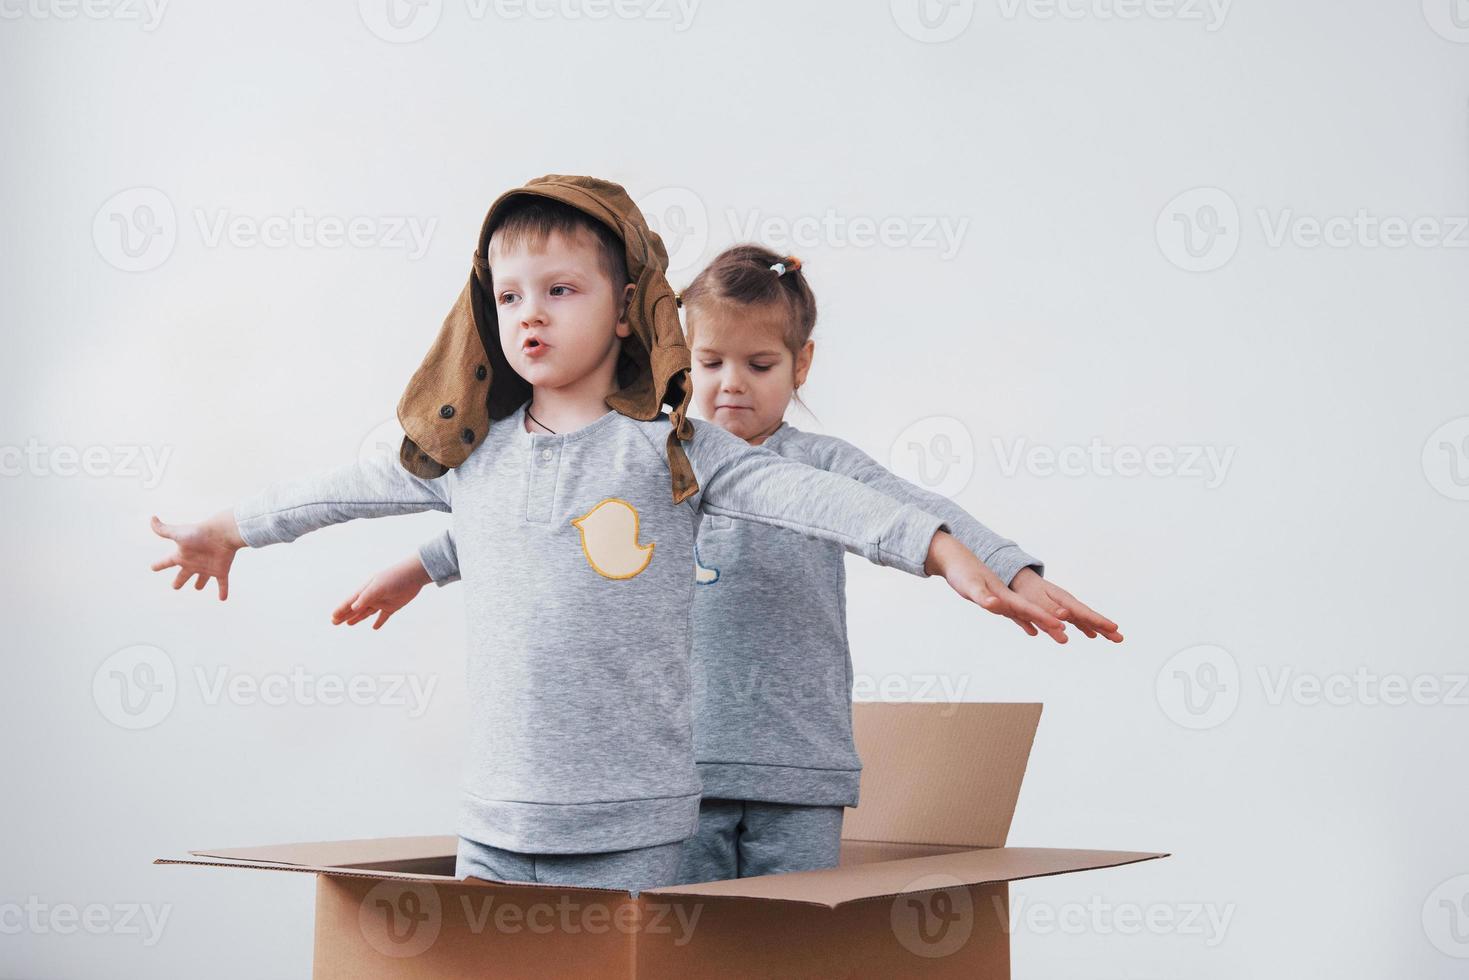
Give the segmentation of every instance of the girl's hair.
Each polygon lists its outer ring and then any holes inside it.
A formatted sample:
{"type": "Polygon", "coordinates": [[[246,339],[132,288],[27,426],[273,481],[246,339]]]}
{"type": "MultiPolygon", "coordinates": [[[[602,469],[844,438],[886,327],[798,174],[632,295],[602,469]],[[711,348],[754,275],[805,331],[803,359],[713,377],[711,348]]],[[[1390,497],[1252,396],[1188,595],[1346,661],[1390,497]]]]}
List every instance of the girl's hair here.
{"type": "Polygon", "coordinates": [[[707,302],[725,302],[738,305],[786,304],[789,314],[783,340],[794,358],[812,336],[817,316],[816,300],[801,270],[801,262],[793,256],[783,256],[759,245],[743,244],[727,249],[714,258],[679,295],[679,305],[688,308],[707,302]]]}

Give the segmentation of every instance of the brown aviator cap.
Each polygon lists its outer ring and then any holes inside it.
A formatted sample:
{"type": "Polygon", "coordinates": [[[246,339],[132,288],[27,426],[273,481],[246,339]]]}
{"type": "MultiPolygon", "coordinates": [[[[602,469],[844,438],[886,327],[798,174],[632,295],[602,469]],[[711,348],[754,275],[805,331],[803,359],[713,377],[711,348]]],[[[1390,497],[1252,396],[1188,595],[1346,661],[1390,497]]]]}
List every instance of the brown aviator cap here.
{"type": "Polygon", "coordinates": [[[490,422],[510,415],[532,395],[531,386],[511,368],[501,349],[488,258],[489,241],[505,202],[518,195],[537,195],[569,204],[607,226],[624,243],[627,274],[636,287],[626,315],[632,332],[623,341],[618,380],[622,386],[605,400],[608,407],[636,420],[649,421],[667,404],[673,428],[666,443],[674,503],[680,503],[699,489],[681,441],[692,438],[693,426],[686,416],[690,400],[690,357],[677,314],[675,295],[666,278],[667,253],[661,238],[649,228],[640,210],[619,184],[591,177],[546,175],[501,195],[491,206],[484,220],[468,281],[398,403],[398,417],[406,435],[399,454],[402,466],[419,477],[434,478],[461,464],[485,436],[490,422]]]}

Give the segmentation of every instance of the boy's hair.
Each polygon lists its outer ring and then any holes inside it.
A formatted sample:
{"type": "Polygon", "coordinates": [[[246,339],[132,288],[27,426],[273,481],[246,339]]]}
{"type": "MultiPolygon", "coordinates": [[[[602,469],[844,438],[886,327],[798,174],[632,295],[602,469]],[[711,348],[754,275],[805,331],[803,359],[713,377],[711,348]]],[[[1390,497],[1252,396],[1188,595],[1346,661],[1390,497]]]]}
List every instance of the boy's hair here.
{"type": "Polygon", "coordinates": [[[706,302],[723,302],[739,305],[784,304],[790,313],[782,339],[794,358],[812,336],[817,316],[816,301],[798,262],[789,256],[782,256],[762,246],[743,243],[726,249],[701,270],[679,297],[680,306],[690,308],[706,302]],[[784,268],[784,272],[771,268],[778,265],[784,268]]]}
{"type": "Polygon", "coordinates": [[[552,234],[558,232],[572,238],[582,232],[590,233],[599,250],[602,268],[617,291],[630,281],[627,267],[624,242],[608,226],[575,207],[550,198],[532,195],[520,195],[507,201],[491,235],[491,242],[501,249],[534,248],[542,247],[552,234]]]}

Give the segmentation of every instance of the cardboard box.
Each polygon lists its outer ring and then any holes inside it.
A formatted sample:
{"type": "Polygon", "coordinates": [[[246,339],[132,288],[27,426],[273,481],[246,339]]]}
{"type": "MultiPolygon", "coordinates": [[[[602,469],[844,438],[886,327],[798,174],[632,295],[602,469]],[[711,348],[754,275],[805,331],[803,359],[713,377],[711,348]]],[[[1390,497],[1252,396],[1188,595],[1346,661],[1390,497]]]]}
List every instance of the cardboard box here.
{"type": "Polygon", "coordinates": [[[203,850],[163,863],[305,872],[317,876],[314,976],[318,980],[373,977],[410,978],[588,976],[620,978],[747,977],[1009,977],[1008,881],[1135,863],[1165,856],[1161,853],[1006,847],[1005,843],[1042,707],[1038,704],[861,703],[854,706],[855,735],[864,764],[860,805],[846,813],[840,868],[655,889],[643,893],[454,879],[455,836],[378,839],[203,850]]]}

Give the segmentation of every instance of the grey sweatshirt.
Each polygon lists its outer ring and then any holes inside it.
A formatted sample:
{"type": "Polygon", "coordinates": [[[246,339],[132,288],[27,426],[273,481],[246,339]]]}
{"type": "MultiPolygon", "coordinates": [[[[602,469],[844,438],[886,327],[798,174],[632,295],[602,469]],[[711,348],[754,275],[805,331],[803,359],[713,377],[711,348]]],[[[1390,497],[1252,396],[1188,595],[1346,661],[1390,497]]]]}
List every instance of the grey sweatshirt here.
{"type": "Polygon", "coordinates": [[[671,427],[665,415],[644,423],[613,412],[565,436],[525,432],[523,407],[492,425],[485,439],[459,467],[432,481],[410,475],[390,451],[313,477],[285,482],[235,506],[242,538],[252,547],[293,540],[303,533],[347,520],[436,509],[450,511],[457,566],[471,586],[465,593],[468,627],[467,684],[471,722],[458,833],[481,843],[527,853],[595,853],[679,841],[696,831],[701,782],[695,763],[691,711],[691,618],[697,526],[703,514],[753,521],[816,536],[879,563],[921,575],[930,542],[944,521],[843,476],[812,469],[700,421],[684,446],[702,489],[683,504],[672,504],[665,443],[671,427]]]}
{"type": "MultiPolygon", "coordinates": [[[[696,757],[705,797],[810,805],[856,805],[861,768],[851,731],[852,668],[847,638],[843,547],[793,530],[711,513],[699,526],[693,622],[693,715],[696,757]]],[[[855,479],[893,498],[943,518],[948,529],[1008,584],[1023,567],[1043,571],[1042,563],[980,523],[951,500],[900,479],[852,444],[783,424],[762,445],[782,457],[855,479]]],[[[422,562],[435,582],[443,586],[459,577],[453,532],[446,532],[419,549],[422,562]]]]}

